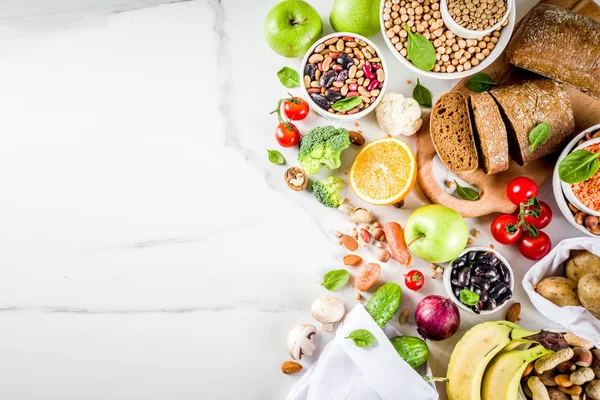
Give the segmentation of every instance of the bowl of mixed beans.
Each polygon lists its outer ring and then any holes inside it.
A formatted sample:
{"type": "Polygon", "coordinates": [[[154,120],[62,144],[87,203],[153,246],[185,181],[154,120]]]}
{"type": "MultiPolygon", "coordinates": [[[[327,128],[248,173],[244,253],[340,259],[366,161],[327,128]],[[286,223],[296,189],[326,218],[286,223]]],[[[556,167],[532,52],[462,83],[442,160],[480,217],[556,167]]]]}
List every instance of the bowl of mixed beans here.
{"type": "Polygon", "coordinates": [[[344,32],[339,32],[324,37],[315,43],[309,50],[302,61],[301,70],[302,77],[301,82],[302,90],[306,92],[306,97],[313,110],[327,118],[341,120],[355,120],[363,117],[376,108],[384,93],[387,85],[387,67],[380,51],[372,42],[360,35],[344,32]]]}

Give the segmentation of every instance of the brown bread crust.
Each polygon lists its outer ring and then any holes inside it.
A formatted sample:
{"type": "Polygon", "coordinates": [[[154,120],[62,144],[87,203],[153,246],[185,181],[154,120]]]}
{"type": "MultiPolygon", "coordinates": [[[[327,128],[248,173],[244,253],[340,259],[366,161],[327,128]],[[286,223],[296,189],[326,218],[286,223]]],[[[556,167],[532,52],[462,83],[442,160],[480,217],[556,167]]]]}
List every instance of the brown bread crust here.
{"type": "Polygon", "coordinates": [[[567,83],[596,98],[600,98],[600,24],[591,19],[554,5],[540,3],[529,12],[507,47],[506,54],[508,62],[525,69],[532,71],[560,82],[567,83]]]}
{"type": "Polygon", "coordinates": [[[471,113],[473,121],[476,142],[482,162],[482,168],[486,174],[494,174],[505,170],[509,167],[508,144],[507,132],[499,110],[497,104],[489,93],[484,92],[482,93],[474,94],[470,96],[471,113]]]}

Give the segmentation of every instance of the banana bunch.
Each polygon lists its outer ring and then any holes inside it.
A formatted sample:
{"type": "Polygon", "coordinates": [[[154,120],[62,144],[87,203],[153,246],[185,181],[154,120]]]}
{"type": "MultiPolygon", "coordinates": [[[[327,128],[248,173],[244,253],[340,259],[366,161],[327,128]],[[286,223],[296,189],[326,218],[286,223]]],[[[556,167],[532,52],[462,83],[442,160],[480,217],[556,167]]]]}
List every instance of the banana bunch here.
{"type": "Polygon", "coordinates": [[[537,333],[525,330],[513,323],[506,321],[491,321],[479,324],[472,328],[463,336],[454,349],[450,359],[447,375],[448,380],[447,389],[448,400],[516,400],[521,376],[529,363],[550,352],[533,340],[522,339],[537,333]]]}

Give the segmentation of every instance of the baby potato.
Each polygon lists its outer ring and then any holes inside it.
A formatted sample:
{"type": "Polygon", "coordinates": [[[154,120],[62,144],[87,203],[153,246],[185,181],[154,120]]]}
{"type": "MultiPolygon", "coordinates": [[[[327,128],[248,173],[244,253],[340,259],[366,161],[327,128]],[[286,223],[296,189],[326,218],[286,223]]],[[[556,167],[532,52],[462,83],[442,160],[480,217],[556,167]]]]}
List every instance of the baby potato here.
{"type": "Polygon", "coordinates": [[[578,282],[580,278],[589,273],[600,272],[600,257],[586,250],[576,250],[571,252],[571,254],[565,265],[565,273],[566,277],[576,282],[578,282]]]}
{"type": "Polygon", "coordinates": [[[600,313],[600,272],[585,275],[579,280],[577,289],[581,303],[590,313],[597,317],[600,313]]]}
{"type": "Polygon", "coordinates": [[[559,307],[568,306],[580,306],[581,304],[578,297],[577,290],[577,283],[567,278],[556,276],[552,276],[543,279],[538,284],[535,290],[539,294],[559,307]]]}

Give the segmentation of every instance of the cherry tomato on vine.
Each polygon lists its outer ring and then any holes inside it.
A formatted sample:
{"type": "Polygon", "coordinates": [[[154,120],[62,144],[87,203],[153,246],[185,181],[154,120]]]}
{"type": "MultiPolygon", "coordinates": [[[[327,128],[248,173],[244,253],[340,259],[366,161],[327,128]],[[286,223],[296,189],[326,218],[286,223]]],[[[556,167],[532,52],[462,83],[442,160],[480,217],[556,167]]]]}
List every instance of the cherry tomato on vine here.
{"type": "Polygon", "coordinates": [[[522,255],[527,258],[531,260],[539,260],[549,253],[552,247],[551,241],[547,234],[539,230],[537,237],[532,237],[530,231],[525,231],[522,236],[518,243],[518,247],[522,255]]]}
{"type": "Polygon", "coordinates": [[[495,218],[492,223],[490,229],[492,235],[496,241],[502,244],[514,244],[519,240],[523,233],[523,228],[519,225],[519,220],[516,216],[508,214],[504,214],[495,218]]]}
{"type": "Polygon", "coordinates": [[[420,271],[416,270],[410,270],[405,276],[405,283],[408,289],[415,291],[416,291],[422,288],[424,284],[424,277],[422,273],[420,271]]]}
{"type": "Polygon", "coordinates": [[[280,122],[277,127],[275,131],[275,135],[276,139],[281,146],[286,147],[290,147],[296,145],[300,142],[301,136],[297,127],[289,122],[280,122]]]}
{"type": "Polygon", "coordinates": [[[539,201],[539,205],[528,206],[524,207],[524,219],[527,224],[534,226],[539,229],[543,229],[551,222],[553,214],[551,209],[549,205],[543,201],[539,201]]]}
{"type": "Polygon", "coordinates": [[[284,115],[289,119],[295,121],[305,119],[309,112],[309,106],[307,102],[301,98],[297,97],[292,97],[287,99],[282,100],[283,104],[284,115]]]}
{"type": "Polygon", "coordinates": [[[510,181],[507,188],[507,194],[508,198],[513,204],[518,205],[527,202],[528,199],[532,197],[537,197],[538,191],[537,185],[534,181],[527,177],[521,176],[522,177],[517,177],[510,181]]]}

